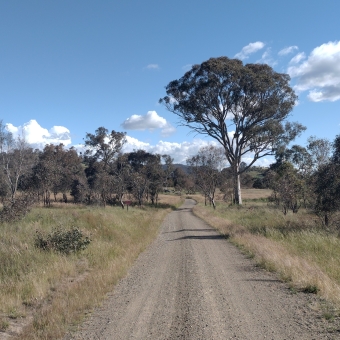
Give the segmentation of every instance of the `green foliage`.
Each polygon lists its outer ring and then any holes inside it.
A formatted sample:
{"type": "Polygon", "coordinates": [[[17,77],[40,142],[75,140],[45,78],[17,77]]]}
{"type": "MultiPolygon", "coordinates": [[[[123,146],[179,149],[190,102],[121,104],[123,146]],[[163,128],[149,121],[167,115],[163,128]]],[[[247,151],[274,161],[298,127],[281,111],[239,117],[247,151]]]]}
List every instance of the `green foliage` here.
{"type": "Polygon", "coordinates": [[[88,237],[84,237],[84,236],[81,230],[75,227],[68,230],[63,229],[60,227],[54,229],[51,233],[45,236],[39,231],[37,231],[34,243],[37,248],[48,251],[52,250],[57,251],[64,254],[69,254],[73,252],[77,252],[83,250],[87,248],[91,241],[88,237]]]}
{"type": "Polygon", "coordinates": [[[314,208],[315,213],[324,220],[324,224],[327,228],[331,223],[331,216],[340,210],[340,165],[338,164],[331,163],[321,167],[314,176],[314,192],[316,196],[316,200],[314,208]]]}
{"type": "Polygon", "coordinates": [[[288,210],[292,210],[295,213],[297,213],[302,204],[305,197],[305,189],[306,189],[304,180],[300,173],[296,170],[290,162],[285,161],[273,164],[272,163],[271,169],[266,176],[269,186],[273,191],[271,199],[273,201],[279,206],[281,206],[284,214],[287,214],[288,210]]]}
{"type": "Polygon", "coordinates": [[[295,104],[297,97],[289,84],[289,75],[277,73],[267,64],[250,64],[244,65],[239,59],[230,59],[226,57],[220,57],[210,59],[199,65],[195,65],[179,79],[170,82],[166,87],[166,96],[160,99],[167,109],[180,117],[182,125],[186,126],[198,133],[208,135],[221,144],[224,149],[226,157],[233,171],[234,187],[234,199],[237,204],[242,204],[239,175],[250,167],[260,158],[269,155],[274,155],[277,148],[287,145],[306,128],[300,124],[288,122],[287,118],[295,104]],[[250,164],[241,166],[241,159],[247,154],[251,155],[250,164]]]}

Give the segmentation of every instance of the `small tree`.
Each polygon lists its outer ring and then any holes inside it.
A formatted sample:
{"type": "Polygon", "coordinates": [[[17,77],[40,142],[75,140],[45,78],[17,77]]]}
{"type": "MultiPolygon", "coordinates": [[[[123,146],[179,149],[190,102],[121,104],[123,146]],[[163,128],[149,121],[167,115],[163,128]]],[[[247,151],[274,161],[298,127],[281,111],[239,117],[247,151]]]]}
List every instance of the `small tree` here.
{"type": "Polygon", "coordinates": [[[328,228],[331,224],[331,219],[334,214],[340,210],[340,164],[329,163],[321,167],[317,171],[314,176],[314,192],[316,196],[316,201],[314,206],[314,210],[317,215],[322,219],[324,225],[328,228]]]}
{"type": "Polygon", "coordinates": [[[267,174],[267,180],[271,189],[273,190],[272,198],[277,204],[281,206],[284,214],[287,214],[288,210],[292,210],[293,213],[297,213],[303,201],[304,195],[303,180],[297,169],[295,169],[291,163],[287,162],[282,162],[281,164],[272,166],[270,171],[267,174]]]}
{"type": "Polygon", "coordinates": [[[324,225],[328,227],[333,223],[332,219],[340,210],[340,135],[338,135],[332,144],[333,152],[329,162],[320,166],[312,178],[313,179],[315,199],[314,211],[322,220],[324,225]]]}
{"type": "Polygon", "coordinates": [[[86,133],[85,144],[87,148],[84,156],[84,160],[87,167],[85,171],[87,176],[90,190],[89,203],[98,200],[105,206],[108,200],[111,200],[114,188],[114,181],[115,179],[112,173],[112,167],[126,140],[125,138],[126,134],[122,132],[117,132],[113,130],[109,133],[109,130],[103,127],[99,127],[94,133],[96,134],[86,133]]]}
{"type": "Polygon", "coordinates": [[[31,171],[35,158],[34,152],[28,145],[23,135],[13,138],[12,134],[6,130],[5,127],[0,120],[0,171],[2,171],[3,184],[7,187],[7,191],[11,204],[15,203],[17,192],[22,176],[27,175],[31,171]]]}
{"type": "Polygon", "coordinates": [[[187,164],[189,165],[192,176],[193,175],[195,184],[200,190],[203,194],[208,199],[215,209],[215,193],[217,186],[219,182],[220,171],[225,161],[224,153],[222,148],[217,148],[213,146],[208,146],[200,149],[197,155],[187,159],[187,164]]]}
{"type": "Polygon", "coordinates": [[[226,157],[233,171],[235,200],[236,204],[242,204],[240,185],[240,174],[262,157],[275,154],[277,147],[282,144],[286,145],[298,135],[304,128],[301,124],[287,122],[288,116],[295,104],[297,97],[289,84],[289,75],[275,72],[270,66],[263,64],[248,64],[244,66],[240,60],[223,57],[209,59],[199,65],[195,65],[179,79],[171,82],[165,87],[167,95],[159,101],[165,104],[166,108],[180,117],[182,125],[186,126],[198,133],[207,135],[215,139],[223,146],[226,157]],[[240,169],[241,158],[246,154],[252,159],[244,169],[240,169]]]}

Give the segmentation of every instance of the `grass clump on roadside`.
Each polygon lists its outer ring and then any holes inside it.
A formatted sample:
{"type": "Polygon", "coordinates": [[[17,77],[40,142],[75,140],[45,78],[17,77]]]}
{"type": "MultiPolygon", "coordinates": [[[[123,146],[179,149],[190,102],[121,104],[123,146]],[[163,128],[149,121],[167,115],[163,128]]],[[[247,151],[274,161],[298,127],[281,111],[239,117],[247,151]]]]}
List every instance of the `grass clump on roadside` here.
{"type": "Polygon", "coordinates": [[[248,253],[252,253],[257,262],[263,267],[271,271],[276,271],[281,275],[282,279],[288,281],[294,288],[305,292],[316,293],[340,306],[340,239],[337,233],[324,230],[320,225],[316,216],[301,208],[297,214],[290,213],[285,215],[273,205],[269,205],[265,200],[261,201],[258,196],[253,199],[246,199],[244,206],[229,206],[223,202],[218,202],[216,210],[206,207],[201,204],[194,208],[195,213],[221,232],[229,237],[232,242],[241,247],[248,253]]]}
{"type": "MultiPolygon", "coordinates": [[[[127,211],[117,207],[98,208],[66,204],[48,208],[35,208],[20,222],[0,224],[0,324],[2,330],[11,332],[13,316],[19,318],[24,327],[19,339],[55,339],[62,338],[70,324],[75,326],[84,318],[84,312],[90,310],[102,301],[106,293],[112,290],[112,286],[122,277],[141,251],[145,249],[157,235],[160,224],[170,209],[149,207],[131,208],[127,211]]],[[[180,205],[181,197],[169,197],[168,201],[162,197],[162,202],[171,206],[180,205]]]]}

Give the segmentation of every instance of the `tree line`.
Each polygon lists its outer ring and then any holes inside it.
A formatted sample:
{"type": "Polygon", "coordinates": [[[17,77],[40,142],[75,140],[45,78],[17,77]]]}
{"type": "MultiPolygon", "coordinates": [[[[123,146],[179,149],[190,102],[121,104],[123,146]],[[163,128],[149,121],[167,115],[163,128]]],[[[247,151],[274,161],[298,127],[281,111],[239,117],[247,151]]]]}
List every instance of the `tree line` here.
{"type": "MultiPolygon", "coordinates": [[[[68,149],[61,145],[47,144],[43,150],[31,149],[22,136],[14,138],[1,122],[0,127],[0,197],[3,207],[0,216],[1,220],[12,220],[25,214],[31,205],[39,201],[48,208],[52,202],[61,201],[65,203],[105,205],[121,205],[124,209],[125,201],[131,200],[140,206],[146,201],[157,206],[160,193],[172,190],[183,191],[188,194],[199,192],[205,197],[206,204],[210,204],[215,208],[215,196],[218,189],[223,193],[224,200],[231,204],[235,203],[233,169],[227,161],[224,148],[211,145],[201,148],[197,154],[188,158],[186,170],[174,166],[172,158],[168,155],[153,154],[142,150],[137,150],[127,153],[121,153],[125,142],[125,133],[112,131],[100,126],[94,133],[87,133],[85,139],[85,152],[80,154],[72,147],[68,149]]],[[[340,135],[333,142],[311,136],[306,147],[295,145],[278,149],[275,156],[275,162],[268,168],[250,167],[244,162],[240,163],[241,178],[242,187],[267,188],[272,189],[273,193],[270,199],[286,214],[289,210],[296,214],[302,206],[319,216],[324,226],[328,227],[339,221],[337,217],[340,213],[340,135]]]]}
{"type": "Polygon", "coordinates": [[[186,188],[187,192],[199,190],[215,208],[215,194],[217,186],[224,192],[225,198],[236,204],[242,204],[241,181],[251,182],[249,173],[260,158],[274,155],[277,161],[253,184],[258,187],[267,187],[273,190],[273,199],[286,213],[291,209],[295,214],[302,206],[310,208],[323,220],[324,225],[329,226],[339,211],[339,176],[340,142],[338,137],[332,143],[324,139],[310,138],[307,148],[296,145],[289,148],[290,143],[306,128],[298,122],[291,122],[288,118],[298,98],[289,84],[289,75],[275,72],[268,64],[244,64],[240,60],[221,57],[211,59],[194,66],[179,79],[171,81],[166,87],[166,96],[159,100],[167,109],[178,116],[181,124],[198,133],[209,136],[218,142],[220,147],[205,147],[187,161],[191,176],[178,169],[174,169],[170,155],[151,154],[141,149],[123,155],[121,151],[125,141],[125,132],[110,131],[101,126],[93,133],[87,133],[85,140],[86,151],[80,155],[73,149],[65,149],[63,145],[46,145],[43,151],[28,149],[23,136],[14,140],[1,123],[0,130],[1,165],[0,184],[0,197],[5,205],[1,216],[11,215],[13,211],[24,211],[32,200],[42,201],[48,207],[59,192],[67,203],[69,191],[75,203],[100,204],[104,206],[118,202],[124,207],[123,197],[133,197],[140,206],[146,198],[156,205],[159,192],[170,182],[177,187],[186,188]],[[241,161],[246,157],[251,160],[247,164],[241,161]]]}
{"type": "Polygon", "coordinates": [[[272,199],[277,205],[281,206],[285,215],[290,209],[293,213],[297,213],[301,207],[306,208],[315,213],[320,219],[323,225],[327,228],[333,226],[340,228],[340,134],[332,142],[324,138],[309,137],[307,147],[295,145],[290,148],[286,148],[278,151],[276,155],[276,162],[270,165],[269,169],[265,171],[263,178],[254,183],[256,187],[268,187],[273,190],[272,199]]]}

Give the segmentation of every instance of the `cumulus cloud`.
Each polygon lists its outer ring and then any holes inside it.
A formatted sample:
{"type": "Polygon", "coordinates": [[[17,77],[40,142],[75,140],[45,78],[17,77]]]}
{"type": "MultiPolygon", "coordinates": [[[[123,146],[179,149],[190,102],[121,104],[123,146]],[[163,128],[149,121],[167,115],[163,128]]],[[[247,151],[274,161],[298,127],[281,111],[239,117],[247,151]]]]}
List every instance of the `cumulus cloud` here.
{"type": "Polygon", "coordinates": [[[294,52],[298,50],[298,46],[291,46],[287,47],[283,49],[278,52],[278,55],[282,56],[287,55],[294,52]]]}
{"type": "Polygon", "coordinates": [[[151,69],[149,70],[156,69],[160,69],[159,65],[157,64],[150,64],[146,66],[146,69],[151,69]]]}
{"type": "Polygon", "coordinates": [[[67,146],[71,144],[71,140],[70,131],[66,127],[60,126],[54,126],[49,130],[40,126],[36,120],[31,120],[23,125],[17,127],[10,123],[6,124],[7,130],[13,134],[13,137],[17,137],[17,136],[22,134],[25,138],[27,143],[31,145],[34,148],[43,149],[46,144],[59,144],[61,143],[67,146]]]}
{"type": "Polygon", "coordinates": [[[324,101],[333,101],[340,100],[340,41],[336,42],[329,42],[315,48],[310,54],[306,60],[299,64],[295,65],[290,65],[288,68],[288,72],[292,78],[296,78],[297,82],[295,88],[298,92],[309,91],[308,99],[315,102],[324,101]]]}
{"type": "Polygon", "coordinates": [[[122,124],[122,127],[127,130],[138,130],[142,131],[147,130],[152,131],[156,129],[162,129],[161,133],[164,138],[174,133],[176,130],[170,123],[166,121],[166,119],[158,115],[156,111],[148,111],[146,115],[133,115],[125,120],[122,124]]]}
{"type": "Polygon", "coordinates": [[[259,41],[253,43],[249,43],[246,47],[245,45],[240,52],[234,55],[236,56],[233,57],[243,60],[249,58],[249,55],[254,53],[262,49],[265,45],[263,42],[259,41]]]}

